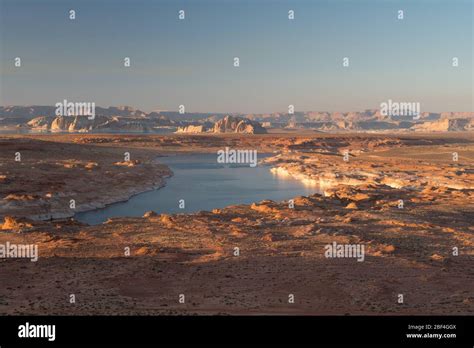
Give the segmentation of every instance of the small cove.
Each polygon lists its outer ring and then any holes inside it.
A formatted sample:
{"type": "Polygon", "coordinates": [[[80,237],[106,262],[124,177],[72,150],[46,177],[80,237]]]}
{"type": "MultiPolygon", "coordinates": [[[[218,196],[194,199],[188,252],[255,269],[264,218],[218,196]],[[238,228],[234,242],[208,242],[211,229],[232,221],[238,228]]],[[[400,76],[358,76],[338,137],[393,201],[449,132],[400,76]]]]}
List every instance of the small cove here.
{"type": "MultiPolygon", "coordinates": [[[[111,204],[104,208],[76,214],[75,219],[92,225],[101,223],[112,217],[138,217],[151,210],[160,213],[187,213],[226,207],[230,205],[249,204],[266,199],[277,201],[287,200],[302,195],[306,196],[319,192],[319,188],[315,186],[308,186],[296,179],[289,177],[282,177],[272,173],[269,166],[259,165],[253,168],[248,165],[224,165],[216,162],[216,154],[179,154],[166,157],[158,157],[157,161],[170,167],[173,172],[173,176],[166,179],[166,186],[159,189],[146,192],[131,197],[128,201],[111,204]],[[179,207],[179,202],[182,198],[185,203],[184,209],[179,207]]],[[[269,155],[259,155],[259,160],[269,155]]]]}

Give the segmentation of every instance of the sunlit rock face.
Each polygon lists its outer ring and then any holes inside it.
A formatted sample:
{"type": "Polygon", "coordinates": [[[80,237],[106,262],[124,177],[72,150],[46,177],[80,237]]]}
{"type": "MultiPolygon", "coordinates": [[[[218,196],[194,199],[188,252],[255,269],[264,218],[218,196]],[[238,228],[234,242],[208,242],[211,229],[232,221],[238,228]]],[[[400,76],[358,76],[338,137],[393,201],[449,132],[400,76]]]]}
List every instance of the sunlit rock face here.
{"type": "Polygon", "coordinates": [[[206,131],[204,126],[202,125],[190,125],[188,126],[178,127],[176,133],[201,133],[206,131]]]}
{"type": "Polygon", "coordinates": [[[268,132],[259,122],[250,120],[246,118],[230,116],[225,116],[223,119],[219,120],[212,125],[212,122],[210,125],[206,124],[200,125],[190,125],[179,127],[176,133],[229,133],[252,134],[264,134],[268,132]]]}
{"type": "Polygon", "coordinates": [[[258,134],[262,134],[267,133],[266,129],[258,122],[252,121],[248,119],[237,117],[230,116],[226,116],[221,120],[217,121],[214,125],[213,133],[237,133],[258,134]]]}
{"type": "Polygon", "coordinates": [[[153,125],[159,125],[159,122],[151,122],[147,120],[131,118],[126,118],[102,116],[98,115],[92,119],[88,116],[59,116],[55,117],[47,116],[43,116],[37,117],[28,122],[27,125],[31,130],[36,131],[65,132],[88,132],[96,130],[109,131],[120,131],[143,132],[151,131],[153,125]]]}
{"type": "Polygon", "coordinates": [[[430,132],[435,132],[458,131],[469,131],[474,129],[474,119],[464,118],[460,118],[450,119],[447,118],[443,119],[430,122],[421,123],[414,126],[413,129],[417,131],[430,132]]]}

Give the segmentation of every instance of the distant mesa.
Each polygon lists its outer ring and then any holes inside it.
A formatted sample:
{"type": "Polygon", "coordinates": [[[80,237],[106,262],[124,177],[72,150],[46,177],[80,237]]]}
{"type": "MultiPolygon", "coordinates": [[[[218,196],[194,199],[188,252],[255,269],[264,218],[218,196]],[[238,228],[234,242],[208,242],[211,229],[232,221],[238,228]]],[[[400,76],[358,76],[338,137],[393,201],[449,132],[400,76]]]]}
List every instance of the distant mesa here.
{"type": "Polygon", "coordinates": [[[214,124],[213,133],[237,133],[258,134],[262,134],[267,133],[266,129],[257,121],[252,121],[246,118],[236,117],[231,116],[227,116],[223,119],[218,121],[214,124]]]}
{"type": "Polygon", "coordinates": [[[176,133],[202,133],[206,131],[204,125],[187,125],[189,126],[178,127],[176,133]]]}
{"type": "Polygon", "coordinates": [[[474,131],[474,112],[421,112],[418,117],[385,115],[375,109],[353,112],[339,112],[313,111],[288,113],[246,114],[201,113],[189,112],[182,114],[176,111],[155,111],[148,113],[128,106],[110,107],[95,107],[95,118],[91,120],[86,116],[56,116],[54,106],[0,106],[0,130],[16,132],[75,132],[79,133],[96,132],[174,133],[209,134],[235,133],[244,134],[265,134],[269,129],[284,131],[351,132],[429,132],[474,131]]]}
{"type": "Polygon", "coordinates": [[[0,127],[5,128],[14,127],[34,132],[114,132],[135,132],[142,133],[151,132],[158,128],[163,127],[176,128],[173,122],[165,117],[153,115],[149,118],[147,113],[128,106],[111,107],[107,108],[95,107],[95,117],[91,120],[88,115],[68,116],[56,116],[56,106],[9,106],[7,107],[0,107],[0,127]]]}
{"type": "Polygon", "coordinates": [[[440,120],[425,122],[414,126],[415,131],[434,132],[438,132],[474,130],[474,118],[462,118],[450,119],[446,118],[440,120]]]}
{"type": "Polygon", "coordinates": [[[91,119],[87,116],[60,116],[54,117],[46,116],[42,116],[33,119],[27,123],[27,127],[36,131],[65,132],[79,132],[104,131],[118,131],[143,132],[149,132],[152,128],[151,124],[140,119],[139,120],[129,119],[125,120],[118,117],[97,116],[93,119],[91,119]]]}
{"type": "Polygon", "coordinates": [[[206,125],[191,125],[183,127],[178,127],[177,133],[232,133],[255,134],[264,134],[268,132],[259,122],[250,120],[246,118],[230,116],[228,115],[222,119],[217,121],[211,126],[206,127],[206,125]]]}

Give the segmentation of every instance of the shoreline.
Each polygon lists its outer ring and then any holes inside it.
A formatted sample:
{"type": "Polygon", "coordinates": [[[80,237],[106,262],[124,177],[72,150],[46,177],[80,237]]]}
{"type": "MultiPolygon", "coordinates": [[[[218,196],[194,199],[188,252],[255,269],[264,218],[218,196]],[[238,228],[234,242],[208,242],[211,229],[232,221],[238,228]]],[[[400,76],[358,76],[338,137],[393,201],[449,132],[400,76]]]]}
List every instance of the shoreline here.
{"type": "Polygon", "coordinates": [[[104,207],[120,201],[126,201],[135,195],[163,187],[166,183],[166,178],[174,175],[169,168],[154,160],[157,156],[157,151],[146,149],[129,149],[70,143],[65,143],[37,140],[28,137],[20,139],[8,138],[1,138],[2,146],[0,184],[0,193],[4,197],[0,201],[0,216],[5,217],[23,218],[39,221],[57,220],[73,218],[75,214],[104,207]],[[20,161],[15,161],[8,154],[21,153],[20,161]],[[130,153],[130,161],[124,161],[125,153],[130,153]]]}
{"type": "MultiPolygon", "coordinates": [[[[76,214],[98,211],[118,203],[124,203],[128,201],[132,198],[143,193],[151,192],[165,187],[167,183],[165,179],[169,179],[173,177],[174,173],[172,175],[163,177],[163,184],[148,190],[144,190],[131,195],[127,198],[122,200],[118,200],[100,207],[88,209],[84,211],[78,212],[72,216],[74,219],[90,226],[96,226],[106,222],[104,221],[99,223],[89,224],[76,219],[76,214]]],[[[260,155],[266,155],[263,159],[259,160],[258,166],[263,167],[267,167],[270,173],[275,174],[274,169],[277,168],[264,162],[269,159],[270,159],[279,154],[269,153],[266,152],[260,155]]],[[[184,153],[171,153],[166,156],[160,156],[156,158],[176,156],[215,154],[211,152],[195,152],[191,151],[184,153]]],[[[182,213],[187,214],[193,214],[203,212],[211,212],[213,209],[199,209],[195,211],[187,211],[182,213]]],[[[234,202],[222,207],[214,209],[226,209],[229,207],[247,203],[234,202]]],[[[120,215],[109,218],[133,218],[132,216],[124,215],[120,215]]],[[[251,203],[256,203],[263,201],[270,200],[268,196],[251,203]]],[[[280,201],[294,200],[297,196],[292,196],[280,201]]],[[[162,212],[157,214],[169,214],[173,215],[178,213],[162,212]]],[[[322,194],[319,189],[313,194],[322,194]]],[[[172,171],[166,163],[162,163],[162,165],[166,165],[169,169],[172,173],[172,171]]],[[[300,181],[296,178],[292,177],[294,179],[300,181]]],[[[307,186],[303,182],[302,185],[307,186]]]]}
{"type": "Polygon", "coordinates": [[[210,138],[182,138],[179,147],[176,138],[155,139],[115,138],[94,138],[90,146],[79,144],[40,142],[31,139],[1,140],[4,151],[0,178],[4,195],[15,193],[24,212],[35,208],[36,199],[50,192],[65,192],[56,201],[67,202],[72,191],[81,193],[79,202],[114,197],[131,187],[153,185],[165,180],[170,168],[150,162],[159,154],[184,152],[169,150],[199,148],[210,152],[228,145],[264,149],[271,144],[275,154],[267,164],[271,167],[285,167],[304,178],[318,178],[322,172],[325,178],[358,181],[358,186],[338,185],[326,190],[325,196],[317,194],[295,197],[293,207],[286,202],[269,200],[192,213],[160,214],[112,219],[105,224],[88,225],[69,220],[59,221],[8,221],[0,232],[0,243],[31,244],[39,246],[39,262],[10,259],[1,261],[0,276],[6,283],[0,290],[0,313],[17,315],[21,314],[132,315],[238,314],[242,312],[307,315],[312,313],[343,314],[474,314],[472,290],[472,259],[474,255],[473,184],[474,141],[454,143],[450,140],[368,138],[296,138],[276,140],[270,137],[244,137],[237,143],[235,138],[214,137],[210,138]],[[326,257],[325,246],[334,244],[362,245],[365,251],[364,259],[326,257]],[[38,289],[48,292],[33,304],[24,297],[38,289]],[[72,308],[65,298],[73,286],[79,300],[72,308]],[[124,151],[129,151],[137,162],[131,166],[122,162],[124,151]],[[22,164],[13,163],[10,155],[19,149],[23,152],[22,164]],[[403,306],[396,302],[399,293],[409,294],[403,306]],[[186,293],[187,305],[177,303],[179,293],[186,293]],[[344,162],[342,154],[347,149],[356,154],[344,162]],[[450,155],[454,151],[459,152],[459,162],[453,162],[450,155]],[[288,294],[294,294],[296,301],[288,307],[288,294]],[[99,141],[116,147],[94,146],[99,141]],[[153,149],[148,151],[136,149],[147,146],[153,149]]]}
{"type": "MultiPolygon", "coordinates": [[[[127,194],[127,197],[122,199],[119,198],[113,201],[104,203],[99,206],[95,206],[90,208],[89,207],[85,210],[79,210],[72,215],[64,218],[74,218],[77,222],[76,215],[79,214],[99,210],[106,208],[114,204],[127,202],[128,201],[135,196],[140,195],[140,194],[153,191],[158,190],[166,186],[166,179],[172,178],[173,174],[170,175],[161,177],[163,182],[157,185],[147,188],[143,188],[135,192],[127,194]]],[[[87,223],[81,222],[85,224],[87,223]]]]}

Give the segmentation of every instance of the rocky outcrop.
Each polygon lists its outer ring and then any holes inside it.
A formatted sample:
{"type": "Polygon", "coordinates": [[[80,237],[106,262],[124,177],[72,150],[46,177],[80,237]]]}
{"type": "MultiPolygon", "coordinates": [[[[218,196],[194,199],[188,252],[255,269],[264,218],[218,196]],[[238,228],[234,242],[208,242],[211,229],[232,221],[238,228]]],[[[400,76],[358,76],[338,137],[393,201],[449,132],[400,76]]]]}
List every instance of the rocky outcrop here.
{"type": "Polygon", "coordinates": [[[39,131],[48,131],[50,128],[51,124],[55,117],[41,116],[33,119],[28,122],[27,121],[27,126],[32,129],[39,131]]]}
{"type": "Polygon", "coordinates": [[[219,120],[212,125],[205,124],[199,125],[191,125],[179,127],[176,133],[230,133],[253,134],[264,134],[268,132],[266,130],[259,122],[250,120],[246,118],[230,116],[229,115],[222,118],[224,119],[219,120]]]}
{"type": "Polygon", "coordinates": [[[178,127],[176,133],[202,133],[206,131],[203,125],[190,125],[188,126],[178,127]]]}
{"type": "Polygon", "coordinates": [[[4,222],[2,225],[1,229],[4,230],[10,230],[18,232],[22,232],[22,231],[30,229],[33,226],[31,221],[25,218],[18,218],[11,216],[5,216],[4,218],[4,222]]]}
{"type": "Polygon", "coordinates": [[[454,131],[465,131],[474,130],[474,119],[465,118],[461,118],[449,119],[448,118],[444,119],[430,122],[426,122],[413,126],[413,129],[416,131],[433,132],[454,131]]]}
{"type": "Polygon", "coordinates": [[[91,119],[87,116],[57,116],[52,122],[50,128],[51,132],[61,132],[65,131],[70,132],[85,132],[90,131],[94,129],[101,128],[115,120],[109,120],[109,118],[102,116],[97,116],[93,119],[91,119]]]}
{"type": "Polygon", "coordinates": [[[126,118],[117,117],[97,116],[93,119],[91,119],[87,116],[60,116],[56,117],[42,116],[33,119],[26,124],[31,130],[36,131],[65,132],[79,132],[102,131],[108,131],[147,132],[151,131],[154,126],[160,123],[160,120],[151,121],[146,119],[126,118]]]}
{"type": "Polygon", "coordinates": [[[266,129],[262,127],[260,123],[255,121],[250,120],[245,118],[229,116],[225,116],[222,120],[217,121],[214,125],[213,132],[216,133],[234,133],[257,134],[262,134],[267,133],[266,129]]]}

